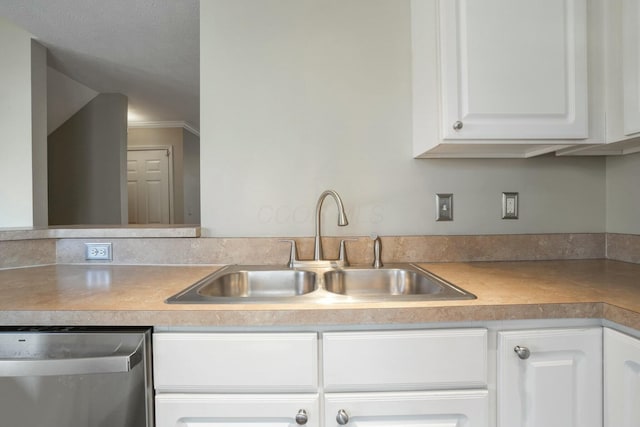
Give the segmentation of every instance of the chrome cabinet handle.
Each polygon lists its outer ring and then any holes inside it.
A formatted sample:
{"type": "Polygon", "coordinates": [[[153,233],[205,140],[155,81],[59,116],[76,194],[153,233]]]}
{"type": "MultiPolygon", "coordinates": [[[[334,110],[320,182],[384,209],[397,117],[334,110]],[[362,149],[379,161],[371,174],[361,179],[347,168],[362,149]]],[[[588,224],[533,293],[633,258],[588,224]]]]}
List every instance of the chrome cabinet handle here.
{"type": "Polygon", "coordinates": [[[454,121],[453,128],[456,132],[457,131],[461,130],[463,127],[463,122],[460,121],[456,121],[455,123],[454,121]]]}
{"type": "Polygon", "coordinates": [[[529,358],[530,356],[530,351],[527,347],[519,346],[515,346],[514,351],[518,356],[520,359],[525,360],[529,358]]]}
{"type": "Polygon", "coordinates": [[[308,421],[308,416],[306,410],[302,409],[300,409],[296,415],[295,420],[298,425],[305,425],[308,421]]]}
{"type": "Polygon", "coordinates": [[[340,409],[337,414],[336,416],[336,420],[339,425],[346,425],[349,421],[349,416],[345,410],[344,409],[340,409]]]}

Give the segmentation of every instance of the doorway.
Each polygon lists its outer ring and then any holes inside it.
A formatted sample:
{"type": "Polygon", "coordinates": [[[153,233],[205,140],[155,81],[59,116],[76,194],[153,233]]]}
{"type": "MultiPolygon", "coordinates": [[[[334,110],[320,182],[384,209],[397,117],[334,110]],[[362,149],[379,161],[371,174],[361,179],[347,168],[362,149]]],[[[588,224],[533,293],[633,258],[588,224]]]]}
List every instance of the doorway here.
{"type": "Polygon", "coordinates": [[[128,224],[174,224],[173,211],[173,151],[171,146],[155,146],[153,147],[141,147],[129,148],[127,152],[127,182],[128,204],[128,224]]]}

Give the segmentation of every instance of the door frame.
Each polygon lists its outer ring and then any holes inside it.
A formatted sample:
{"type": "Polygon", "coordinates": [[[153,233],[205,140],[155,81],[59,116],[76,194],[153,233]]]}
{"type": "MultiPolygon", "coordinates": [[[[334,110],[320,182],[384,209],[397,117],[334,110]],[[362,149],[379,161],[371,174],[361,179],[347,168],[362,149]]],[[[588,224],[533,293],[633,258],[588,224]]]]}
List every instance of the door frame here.
{"type": "Polygon", "coordinates": [[[165,150],[168,152],[168,167],[169,201],[169,220],[170,224],[174,224],[175,220],[174,215],[174,176],[173,168],[174,164],[173,155],[173,145],[133,145],[131,146],[127,146],[127,162],[128,160],[128,155],[129,151],[142,151],[165,150]]]}

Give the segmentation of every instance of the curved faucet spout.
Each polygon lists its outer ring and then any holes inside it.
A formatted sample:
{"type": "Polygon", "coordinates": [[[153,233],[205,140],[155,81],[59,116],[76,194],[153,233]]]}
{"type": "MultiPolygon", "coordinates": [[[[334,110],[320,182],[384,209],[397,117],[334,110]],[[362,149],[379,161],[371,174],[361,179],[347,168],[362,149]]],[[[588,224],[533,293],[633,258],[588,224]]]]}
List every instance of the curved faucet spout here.
{"type": "Polygon", "coordinates": [[[315,229],[314,252],[314,260],[318,261],[323,259],[321,239],[321,228],[320,224],[321,210],[324,199],[328,196],[331,195],[336,203],[339,212],[338,217],[338,226],[344,226],[348,225],[348,221],[341,198],[335,190],[326,190],[319,197],[316,207],[315,229]]]}

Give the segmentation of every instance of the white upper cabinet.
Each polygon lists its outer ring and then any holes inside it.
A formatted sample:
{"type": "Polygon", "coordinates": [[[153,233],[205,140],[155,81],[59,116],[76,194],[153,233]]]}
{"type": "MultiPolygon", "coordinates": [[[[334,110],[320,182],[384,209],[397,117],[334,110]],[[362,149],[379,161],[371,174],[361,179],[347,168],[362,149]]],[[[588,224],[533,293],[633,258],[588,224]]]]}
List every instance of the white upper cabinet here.
{"type": "Polygon", "coordinates": [[[530,157],[552,152],[562,155],[613,155],[640,152],[640,0],[412,0],[413,154],[419,158],[462,157],[530,157]]]}
{"type": "Polygon", "coordinates": [[[413,89],[413,124],[414,156],[422,157],[530,157],[577,144],[587,143],[590,133],[587,25],[587,0],[412,0],[413,89]]]}
{"type": "Polygon", "coordinates": [[[598,103],[590,103],[590,109],[603,111],[596,113],[607,118],[601,130],[589,131],[599,145],[576,146],[558,151],[560,155],[613,155],[628,154],[640,151],[640,31],[640,0],[609,0],[605,1],[589,0],[589,21],[590,65],[590,81],[595,82],[590,87],[590,97],[596,99],[598,103]]]}
{"type": "Polygon", "coordinates": [[[640,33],[639,27],[640,23],[640,0],[622,0],[622,31],[623,59],[624,105],[624,135],[630,135],[640,133],[640,33]]]}
{"type": "Polygon", "coordinates": [[[439,45],[441,64],[442,137],[446,140],[477,139],[585,139],[588,135],[587,76],[587,50],[586,35],[587,13],[585,0],[443,0],[439,4],[439,45]]]}

